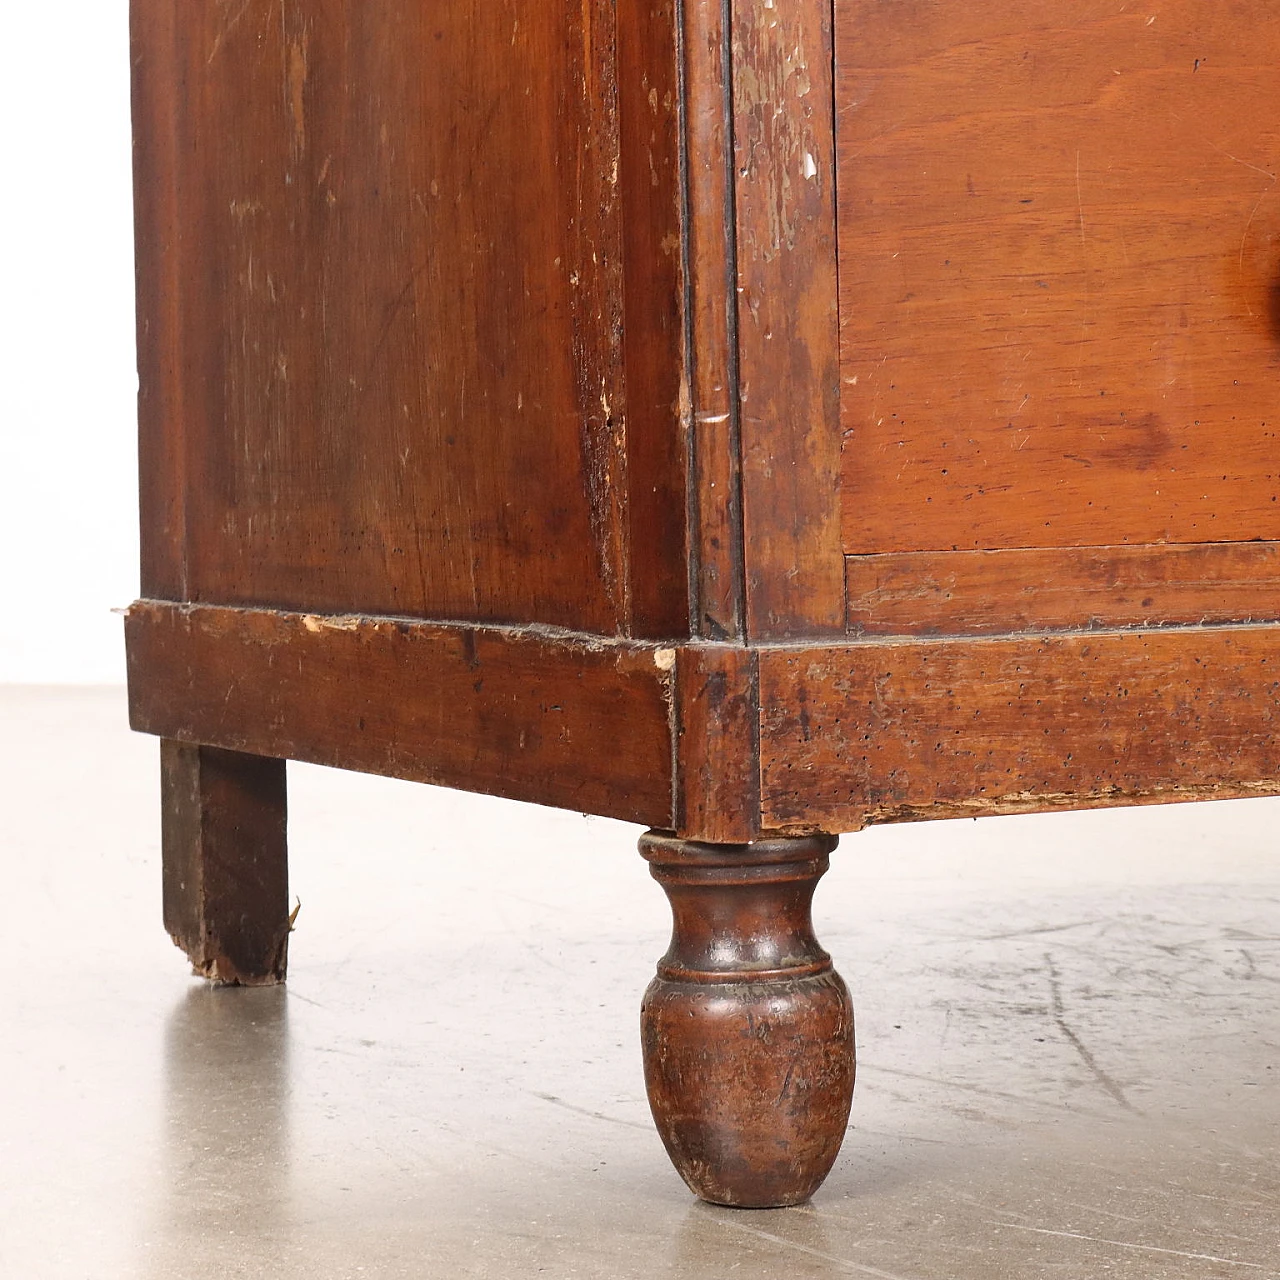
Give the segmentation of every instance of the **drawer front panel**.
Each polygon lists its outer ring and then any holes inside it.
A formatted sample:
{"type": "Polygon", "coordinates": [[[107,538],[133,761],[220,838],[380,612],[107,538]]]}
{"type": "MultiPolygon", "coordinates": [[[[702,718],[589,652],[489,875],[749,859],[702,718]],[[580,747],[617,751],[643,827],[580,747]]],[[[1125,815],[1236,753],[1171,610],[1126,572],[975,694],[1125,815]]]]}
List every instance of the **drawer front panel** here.
{"type": "Polygon", "coordinates": [[[844,546],[850,555],[1274,540],[1280,537],[1280,78],[1280,12],[1266,0],[1171,0],[1137,9],[1085,0],[985,0],[972,4],[837,0],[836,19],[844,546]]]}

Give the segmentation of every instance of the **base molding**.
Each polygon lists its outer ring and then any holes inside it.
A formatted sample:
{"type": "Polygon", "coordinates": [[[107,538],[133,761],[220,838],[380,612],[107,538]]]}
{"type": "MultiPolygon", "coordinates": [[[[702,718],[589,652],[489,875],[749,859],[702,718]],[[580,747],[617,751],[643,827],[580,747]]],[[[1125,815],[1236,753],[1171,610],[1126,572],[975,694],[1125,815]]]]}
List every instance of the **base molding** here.
{"type": "Polygon", "coordinates": [[[782,832],[849,831],[877,822],[1280,794],[1280,625],[1263,625],[877,641],[763,651],[760,655],[762,826],[782,832]]]}
{"type": "Polygon", "coordinates": [[[1280,794],[1280,624],[817,642],[745,647],[686,641],[656,644],[543,630],[145,600],[126,614],[132,727],[176,741],[366,771],[609,816],[712,842],[751,841],[763,835],[853,831],[877,822],[1280,794]]]}
{"type": "Polygon", "coordinates": [[[673,825],[672,745],[673,651],[652,645],[520,629],[143,600],[125,615],[131,725],[170,740],[376,773],[536,802],[651,825],[673,825]]]}

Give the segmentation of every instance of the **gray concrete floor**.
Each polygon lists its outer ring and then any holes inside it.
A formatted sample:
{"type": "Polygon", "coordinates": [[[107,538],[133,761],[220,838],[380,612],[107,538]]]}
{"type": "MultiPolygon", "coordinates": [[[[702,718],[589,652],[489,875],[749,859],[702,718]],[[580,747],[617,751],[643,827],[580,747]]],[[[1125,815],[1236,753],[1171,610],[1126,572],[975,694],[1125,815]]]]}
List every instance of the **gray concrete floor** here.
{"type": "Polygon", "coordinates": [[[192,979],[160,928],[156,743],[128,733],[120,690],[0,689],[0,1177],[0,1276],[17,1278],[392,1277],[876,1277],[898,1279],[1280,1276],[1280,806],[1269,800],[922,825],[874,831],[845,839],[817,899],[816,921],[858,1003],[860,1069],[851,1130],[833,1176],[808,1208],[736,1213],[695,1204],[669,1167],[646,1114],[637,1043],[638,998],[666,941],[667,911],[625,825],[353,775],[291,765],[292,883],[301,902],[287,991],[210,990],[192,979]]]}

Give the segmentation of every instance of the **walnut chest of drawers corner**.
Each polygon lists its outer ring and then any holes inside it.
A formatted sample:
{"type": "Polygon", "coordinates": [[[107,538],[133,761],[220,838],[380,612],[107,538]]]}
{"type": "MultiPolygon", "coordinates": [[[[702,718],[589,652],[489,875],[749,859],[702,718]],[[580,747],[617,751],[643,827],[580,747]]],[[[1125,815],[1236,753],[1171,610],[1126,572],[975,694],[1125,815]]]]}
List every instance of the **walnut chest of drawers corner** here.
{"type": "Polygon", "coordinates": [[[225,983],[281,981],[287,941],[284,760],[313,761],[618,817],[652,829],[640,842],[676,914],[673,943],[645,1000],[642,1040],[654,1116],[674,1161],[697,1194],[728,1205],[790,1204],[807,1198],[832,1165],[854,1083],[850,999],[809,926],[808,901],[839,834],[872,822],[1280,793],[1275,731],[1280,704],[1280,12],[1266,0],[1163,0],[1149,12],[1076,0],[502,0],[362,5],[353,0],[132,0],[144,595],[127,616],[132,724],[163,739],[165,923],[202,974],[225,983]]]}

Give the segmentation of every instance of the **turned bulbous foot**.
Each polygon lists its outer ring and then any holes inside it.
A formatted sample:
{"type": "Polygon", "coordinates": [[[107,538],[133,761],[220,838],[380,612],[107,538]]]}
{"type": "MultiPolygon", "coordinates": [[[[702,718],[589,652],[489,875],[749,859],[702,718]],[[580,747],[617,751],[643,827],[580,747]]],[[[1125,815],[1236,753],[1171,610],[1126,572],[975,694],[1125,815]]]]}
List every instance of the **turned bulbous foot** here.
{"type": "Polygon", "coordinates": [[[642,1003],[642,1037],[646,1083],[653,1116],[672,1162],[693,1192],[709,1202],[739,1207],[780,1207],[805,1202],[823,1181],[837,1156],[847,1125],[854,1080],[853,1012],[847,988],[813,935],[809,903],[836,841],[832,836],[771,840],[745,845],[707,845],[649,832],[639,846],[672,903],[673,940],[642,1003]]]}

